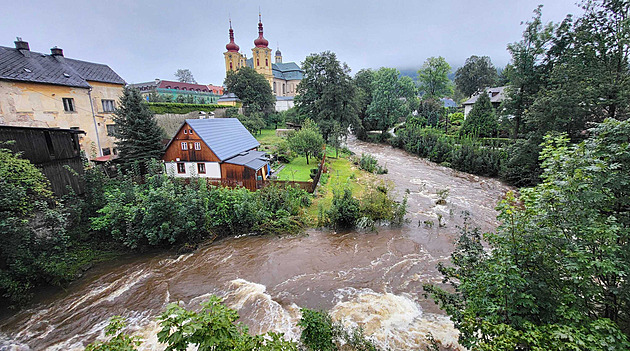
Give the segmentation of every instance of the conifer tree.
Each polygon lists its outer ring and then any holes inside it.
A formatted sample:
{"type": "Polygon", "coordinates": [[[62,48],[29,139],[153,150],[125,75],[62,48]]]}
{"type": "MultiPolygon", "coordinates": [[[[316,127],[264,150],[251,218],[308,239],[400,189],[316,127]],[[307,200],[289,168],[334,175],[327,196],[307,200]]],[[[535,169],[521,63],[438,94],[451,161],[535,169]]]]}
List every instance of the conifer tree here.
{"type": "Polygon", "coordinates": [[[498,123],[497,118],[489,97],[486,92],[482,92],[474,105],[472,110],[466,118],[462,127],[461,132],[464,135],[472,135],[478,137],[495,137],[498,129],[498,123]]]}
{"type": "Polygon", "coordinates": [[[162,156],[163,148],[161,141],[163,132],[154,118],[153,114],[144,100],[140,92],[136,88],[125,87],[123,93],[119,101],[119,107],[116,111],[114,121],[117,126],[116,136],[118,140],[116,143],[123,166],[128,169],[134,164],[139,164],[141,171],[150,159],[157,159],[162,156]]]}

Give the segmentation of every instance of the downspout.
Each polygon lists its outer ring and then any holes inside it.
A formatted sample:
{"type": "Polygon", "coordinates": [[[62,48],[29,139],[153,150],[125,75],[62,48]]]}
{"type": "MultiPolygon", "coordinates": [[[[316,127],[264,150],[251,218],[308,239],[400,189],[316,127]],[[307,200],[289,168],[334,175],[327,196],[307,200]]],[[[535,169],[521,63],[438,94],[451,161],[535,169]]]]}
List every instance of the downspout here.
{"type": "Polygon", "coordinates": [[[92,88],[91,87],[88,89],[88,93],[90,104],[93,120],[94,125],[96,134],[96,139],[98,150],[98,154],[99,156],[103,156],[100,141],[99,135],[98,126],[95,116],[92,98],[91,96],[91,92],[92,88]]]}

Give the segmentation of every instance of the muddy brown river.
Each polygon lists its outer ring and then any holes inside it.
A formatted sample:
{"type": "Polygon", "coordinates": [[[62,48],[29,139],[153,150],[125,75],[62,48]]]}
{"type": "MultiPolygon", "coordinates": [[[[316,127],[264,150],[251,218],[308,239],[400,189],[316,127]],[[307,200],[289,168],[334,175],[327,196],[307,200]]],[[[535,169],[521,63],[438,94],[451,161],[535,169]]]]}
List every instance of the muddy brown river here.
{"type": "Polygon", "coordinates": [[[408,223],[401,228],[380,227],[376,232],[337,233],[329,231],[308,230],[305,235],[277,237],[244,236],[215,242],[192,253],[183,255],[161,254],[132,257],[98,266],[67,289],[42,298],[32,307],[0,320],[0,350],[79,350],[102,335],[109,316],[120,315],[128,318],[131,331],[143,337],[142,350],[163,350],[156,338],[158,326],[153,319],[171,302],[179,302],[187,308],[195,308],[211,294],[222,296],[229,306],[238,310],[244,323],[254,332],[278,331],[293,339],[300,337],[297,325],[301,307],[330,310],[333,317],[349,327],[361,326],[381,346],[397,350],[420,349],[428,332],[447,346],[458,350],[457,333],[449,319],[432,302],[422,298],[422,283],[440,283],[441,278],[435,267],[438,262],[447,261],[458,233],[456,226],[462,224],[461,212],[468,211],[473,224],[486,232],[497,226],[495,204],[510,188],[496,180],[466,174],[443,167],[391,147],[350,140],[349,147],[358,154],[371,152],[390,172],[379,177],[392,182],[400,199],[408,191],[408,223]],[[449,190],[445,205],[436,205],[438,190],[449,190]],[[443,227],[437,224],[441,215],[443,227]]]}

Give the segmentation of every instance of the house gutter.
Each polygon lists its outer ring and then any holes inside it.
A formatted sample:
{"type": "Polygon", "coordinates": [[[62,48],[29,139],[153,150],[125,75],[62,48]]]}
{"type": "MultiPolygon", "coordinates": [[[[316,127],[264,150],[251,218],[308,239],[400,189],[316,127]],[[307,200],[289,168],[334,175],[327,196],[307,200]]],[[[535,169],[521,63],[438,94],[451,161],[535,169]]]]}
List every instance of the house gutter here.
{"type": "Polygon", "coordinates": [[[92,88],[91,87],[88,89],[88,93],[90,104],[93,119],[94,127],[95,127],[96,139],[98,150],[98,154],[99,156],[103,156],[100,141],[99,135],[98,126],[95,116],[92,98],[91,93],[92,88]]]}

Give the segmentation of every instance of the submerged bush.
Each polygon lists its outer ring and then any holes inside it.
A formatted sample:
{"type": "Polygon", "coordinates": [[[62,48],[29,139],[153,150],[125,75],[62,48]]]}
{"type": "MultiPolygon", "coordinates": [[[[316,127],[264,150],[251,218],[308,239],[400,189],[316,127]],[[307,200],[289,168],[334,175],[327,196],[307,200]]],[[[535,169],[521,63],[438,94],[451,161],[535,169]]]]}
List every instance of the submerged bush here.
{"type": "Polygon", "coordinates": [[[372,155],[363,153],[359,159],[358,164],[359,168],[371,173],[384,174],[388,173],[388,169],[380,165],[379,166],[377,159],[372,155]]]}
{"type": "Polygon", "coordinates": [[[391,189],[383,184],[370,186],[361,198],[354,198],[351,188],[345,188],[341,191],[335,191],[334,193],[331,207],[323,214],[322,219],[318,219],[321,224],[339,229],[360,228],[373,228],[377,224],[389,224],[395,226],[399,226],[403,224],[407,208],[407,199],[406,195],[400,203],[394,200],[391,195],[391,189]]]}

